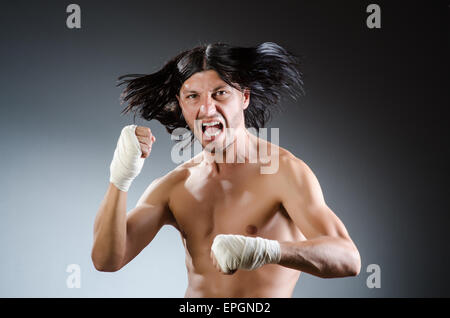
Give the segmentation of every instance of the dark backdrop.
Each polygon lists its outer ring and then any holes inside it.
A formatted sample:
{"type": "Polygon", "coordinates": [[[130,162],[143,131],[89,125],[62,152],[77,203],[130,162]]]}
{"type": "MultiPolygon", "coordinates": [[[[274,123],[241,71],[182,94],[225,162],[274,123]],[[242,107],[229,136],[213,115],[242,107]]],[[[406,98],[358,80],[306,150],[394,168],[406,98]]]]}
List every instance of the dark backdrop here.
{"type": "MultiPolygon", "coordinates": [[[[283,110],[268,126],[280,128],[280,144],[306,162],[317,175],[328,204],[344,223],[361,252],[362,268],[359,277],[328,280],[302,273],[293,297],[431,297],[450,295],[448,272],[450,266],[447,232],[449,224],[448,148],[449,64],[449,6],[445,2],[375,1],[381,8],[381,30],[366,27],[366,8],[370,1],[121,1],[96,1],[76,1],[81,7],[81,30],[70,30],[65,25],[67,1],[26,1],[2,2],[0,13],[1,64],[0,155],[0,296],[77,297],[182,297],[187,284],[182,246],[178,235],[172,228],[164,228],[153,243],[119,273],[95,272],[90,260],[94,217],[108,184],[109,165],[121,127],[132,122],[132,115],[120,116],[119,89],[115,87],[117,76],[127,73],[147,73],[155,71],[167,60],[182,50],[204,43],[220,41],[238,45],[256,45],[266,41],[273,41],[302,56],[306,96],[299,102],[284,100],[283,110]],[[78,289],[66,288],[67,265],[80,264],[82,286],[78,289]],[[377,263],[381,269],[381,289],[371,289],[366,286],[367,266],[377,263]]],[[[142,121],[138,123],[151,127],[158,140],[142,172],[129,192],[130,209],[151,181],[177,166],[168,159],[172,143],[160,123],[142,121]]]]}

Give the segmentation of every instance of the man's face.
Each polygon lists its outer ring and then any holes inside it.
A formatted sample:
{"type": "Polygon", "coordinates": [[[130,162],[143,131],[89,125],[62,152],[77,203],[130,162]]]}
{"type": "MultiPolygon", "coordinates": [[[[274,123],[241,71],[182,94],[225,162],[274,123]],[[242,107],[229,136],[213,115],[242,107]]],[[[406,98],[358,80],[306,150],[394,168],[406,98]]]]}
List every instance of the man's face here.
{"type": "Polygon", "coordinates": [[[208,149],[215,149],[215,151],[222,151],[235,141],[236,133],[245,127],[244,111],[248,106],[250,93],[247,89],[242,92],[229,85],[221,79],[216,71],[212,70],[209,70],[196,73],[184,82],[177,97],[180,106],[184,117],[191,130],[205,148],[208,144],[208,149]]]}

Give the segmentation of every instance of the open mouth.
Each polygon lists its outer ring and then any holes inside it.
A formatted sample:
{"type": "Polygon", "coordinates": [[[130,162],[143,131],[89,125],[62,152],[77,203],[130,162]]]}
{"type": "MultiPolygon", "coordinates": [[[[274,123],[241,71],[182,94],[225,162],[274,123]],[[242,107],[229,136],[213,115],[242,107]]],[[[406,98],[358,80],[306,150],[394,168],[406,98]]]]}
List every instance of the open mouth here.
{"type": "Polygon", "coordinates": [[[223,130],[224,126],[223,125],[220,121],[213,121],[209,122],[203,122],[202,125],[202,131],[204,135],[210,139],[211,139],[218,136],[223,130]]]}

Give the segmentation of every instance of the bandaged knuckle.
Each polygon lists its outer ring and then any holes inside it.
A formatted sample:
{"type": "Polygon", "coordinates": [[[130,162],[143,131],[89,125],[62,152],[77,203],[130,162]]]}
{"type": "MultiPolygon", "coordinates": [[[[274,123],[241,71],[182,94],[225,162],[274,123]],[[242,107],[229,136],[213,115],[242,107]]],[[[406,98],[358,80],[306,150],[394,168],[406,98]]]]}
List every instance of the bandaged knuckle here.
{"type": "Polygon", "coordinates": [[[124,127],[123,126],[114,154],[113,159],[110,165],[110,181],[114,183],[120,190],[127,191],[132,181],[140,172],[144,161],[139,159],[142,158],[142,154],[147,150],[142,148],[136,135],[137,126],[133,125],[129,125],[124,127]]]}
{"type": "Polygon", "coordinates": [[[147,136],[151,135],[151,131],[150,128],[143,126],[137,126],[136,129],[136,135],[147,136]]]}
{"type": "Polygon", "coordinates": [[[276,263],[279,259],[280,252],[279,249],[279,245],[277,241],[269,240],[258,237],[248,237],[240,235],[218,235],[213,242],[213,250],[216,256],[218,262],[222,268],[226,267],[228,273],[239,268],[243,269],[252,270],[256,269],[268,263],[276,263]]]}

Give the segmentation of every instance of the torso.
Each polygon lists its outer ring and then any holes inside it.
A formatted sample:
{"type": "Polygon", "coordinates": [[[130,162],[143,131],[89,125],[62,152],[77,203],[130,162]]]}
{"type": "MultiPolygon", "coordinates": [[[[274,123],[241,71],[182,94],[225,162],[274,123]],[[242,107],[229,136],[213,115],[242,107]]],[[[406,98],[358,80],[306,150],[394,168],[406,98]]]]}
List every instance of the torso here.
{"type": "Polygon", "coordinates": [[[204,162],[194,164],[192,160],[178,169],[179,176],[170,193],[169,207],[174,219],[173,225],[179,230],[186,252],[186,263],[188,275],[188,286],[185,297],[290,297],[301,272],[283,266],[270,264],[253,271],[239,270],[232,275],[224,275],[215,268],[210,257],[211,247],[214,237],[219,234],[236,234],[261,237],[281,241],[295,241],[304,240],[304,236],[290,218],[279,199],[280,183],[284,180],[277,174],[260,174],[260,164],[254,163],[239,164],[224,175],[220,175],[204,162]]]}

